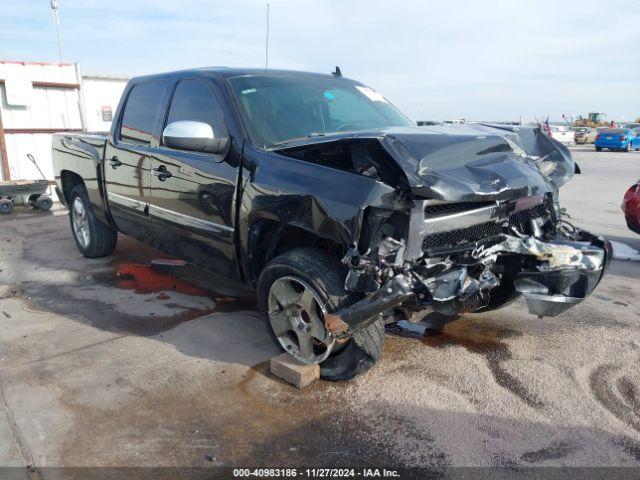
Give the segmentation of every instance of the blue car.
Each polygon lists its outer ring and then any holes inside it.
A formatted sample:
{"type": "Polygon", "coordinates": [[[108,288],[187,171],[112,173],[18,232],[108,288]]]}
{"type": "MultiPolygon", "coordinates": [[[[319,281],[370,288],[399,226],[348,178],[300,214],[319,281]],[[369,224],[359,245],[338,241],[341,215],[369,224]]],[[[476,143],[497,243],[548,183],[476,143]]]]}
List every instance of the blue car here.
{"type": "Polygon", "coordinates": [[[631,150],[640,150],[640,137],[637,130],[633,130],[628,128],[611,128],[599,132],[595,141],[595,150],[600,151],[604,148],[612,150],[630,151],[631,150]]]}

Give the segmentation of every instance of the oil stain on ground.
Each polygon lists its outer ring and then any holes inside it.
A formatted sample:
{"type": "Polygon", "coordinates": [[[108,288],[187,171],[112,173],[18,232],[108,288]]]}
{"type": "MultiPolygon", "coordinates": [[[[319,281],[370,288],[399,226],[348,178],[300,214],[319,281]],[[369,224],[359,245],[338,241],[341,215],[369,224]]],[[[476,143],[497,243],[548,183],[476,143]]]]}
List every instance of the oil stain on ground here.
{"type": "Polygon", "coordinates": [[[413,331],[406,332],[392,325],[387,326],[387,332],[394,335],[416,338],[426,345],[436,348],[444,348],[452,346],[462,347],[469,351],[483,356],[497,384],[509,391],[530,406],[539,409],[545,405],[529,391],[520,380],[502,367],[503,362],[510,361],[513,357],[505,340],[520,335],[520,332],[511,329],[494,326],[486,322],[473,321],[463,316],[452,321],[450,316],[448,320],[437,314],[431,314],[424,319],[429,326],[426,330],[425,335],[418,335],[413,331]]]}
{"type": "Polygon", "coordinates": [[[521,457],[522,460],[529,463],[536,463],[551,460],[556,460],[564,457],[574,452],[575,448],[568,442],[554,442],[544,448],[539,450],[524,453],[521,457]]]}

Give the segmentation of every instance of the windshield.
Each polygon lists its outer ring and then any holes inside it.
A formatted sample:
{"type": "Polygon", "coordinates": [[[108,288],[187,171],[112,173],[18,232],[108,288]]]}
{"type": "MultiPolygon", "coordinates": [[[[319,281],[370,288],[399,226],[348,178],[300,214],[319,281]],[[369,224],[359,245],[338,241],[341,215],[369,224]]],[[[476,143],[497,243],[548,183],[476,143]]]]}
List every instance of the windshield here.
{"type": "Polygon", "coordinates": [[[252,140],[257,147],[268,148],[283,144],[297,139],[341,132],[397,126],[415,126],[413,122],[406,117],[380,94],[369,88],[343,78],[282,76],[250,76],[231,78],[229,82],[252,140]]]}

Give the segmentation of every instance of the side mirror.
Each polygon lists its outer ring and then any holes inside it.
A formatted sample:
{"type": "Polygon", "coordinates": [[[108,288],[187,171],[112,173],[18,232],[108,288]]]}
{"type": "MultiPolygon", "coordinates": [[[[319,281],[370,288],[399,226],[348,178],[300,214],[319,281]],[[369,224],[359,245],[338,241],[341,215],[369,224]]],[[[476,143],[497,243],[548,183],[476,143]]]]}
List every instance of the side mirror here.
{"type": "Polygon", "coordinates": [[[181,150],[219,154],[226,151],[229,141],[229,137],[215,137],[212,127],[207,123],[195,121],[175,121],[167,125],[164,130],[162,135],[163,143],[167,147],[181,150]]]}

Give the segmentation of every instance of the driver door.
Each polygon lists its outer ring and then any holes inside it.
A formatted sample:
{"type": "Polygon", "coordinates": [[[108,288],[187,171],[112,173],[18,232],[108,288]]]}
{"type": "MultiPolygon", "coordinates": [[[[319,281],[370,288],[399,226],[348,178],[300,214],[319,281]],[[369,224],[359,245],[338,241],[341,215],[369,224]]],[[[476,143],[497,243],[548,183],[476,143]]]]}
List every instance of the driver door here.
{"type": "MultiPolygon", "coordinates": [[[[234,202],[238,172],[238,162],[232,147],[222,154],[189,151],[170,148],[160,138],[160,144],[151,157],[151,178],[149,214],[152,220],[160,248],[203,268],[234,278],[240,277],[235,250],[234,202]]],[[[209,124],[218,136],[228,136],[223,114],[216,97],[209,84],[199,79],[183,79],[176,84],[163,127],[175,121],[195,121],[209,124]]]]}

